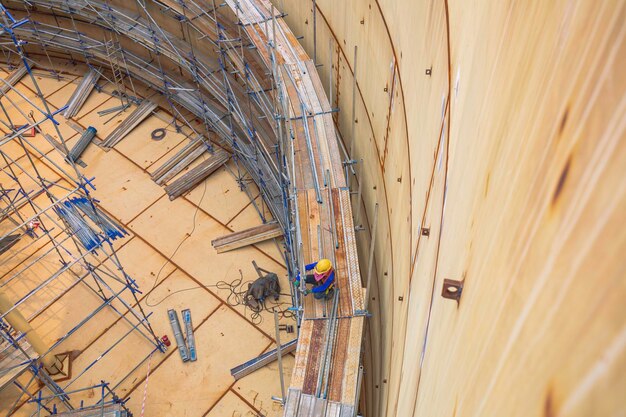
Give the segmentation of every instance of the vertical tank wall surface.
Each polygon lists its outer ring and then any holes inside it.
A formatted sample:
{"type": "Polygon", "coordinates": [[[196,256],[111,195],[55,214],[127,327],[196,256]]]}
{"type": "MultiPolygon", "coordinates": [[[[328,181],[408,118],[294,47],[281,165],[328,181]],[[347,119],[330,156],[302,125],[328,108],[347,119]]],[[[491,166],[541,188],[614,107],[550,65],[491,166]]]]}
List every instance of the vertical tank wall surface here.
{"type": "MultiPolygon", "coordinates": [[[[366,338],[366,377],[364,394],[368,416],[603,416],[624,413],[626,385],[624,271],[626,187],[625,180],[626,3],[618,1],[521,2],[507,1],[314,1],[284,2],[287,22],[313,57],[313,4],[316,8],[316,58],[327,92],[331,62],[333,105],[341,109],[335,119],[346,143],[351,143],[353,71],[357,68],[354,159],[363,159],[363,204],[370,222],[377,202],[380,208],[374,265],[377,273],[369,304],[373,313],[366,338]],[[441,297],[444,278],[465,282],[460,302],[441,297]]],[[[367,259],[368,231],[361,233],[362,259],[367,259]]]]}

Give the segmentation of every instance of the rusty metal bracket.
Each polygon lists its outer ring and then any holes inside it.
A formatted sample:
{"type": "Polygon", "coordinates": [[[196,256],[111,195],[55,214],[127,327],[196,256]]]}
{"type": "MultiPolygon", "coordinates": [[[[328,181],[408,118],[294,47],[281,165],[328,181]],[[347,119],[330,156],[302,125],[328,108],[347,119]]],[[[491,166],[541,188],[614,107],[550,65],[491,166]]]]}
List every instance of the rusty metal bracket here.
{"type": "Polygon", "coordinates": [[[79,353],[78,351],[69,351],[53,355],[58,359],[58,360],[61,365],[61,369],[58,368],[56,372],[49,372],[50,377],[56,382],[60,382],[67,381],[72,379],[72,363],[79,353]]]}
{"type": "Polygon", "coordinates": [[[448,279],[444,279],[441,296],[445,298],[454,300],[459,301],[461,297],[464,284],[464,281],[459,281],[448,279]]]}

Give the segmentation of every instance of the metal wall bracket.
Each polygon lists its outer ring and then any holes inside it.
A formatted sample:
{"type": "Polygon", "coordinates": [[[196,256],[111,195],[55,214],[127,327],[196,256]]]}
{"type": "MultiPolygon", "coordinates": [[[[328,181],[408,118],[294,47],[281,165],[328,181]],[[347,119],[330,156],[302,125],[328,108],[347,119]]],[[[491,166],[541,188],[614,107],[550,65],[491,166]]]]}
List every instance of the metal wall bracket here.
{"type": "Polygon", "coordinates": [[[461,297],[464,284],[464,281],[459,281],[448,279],[444,279],[441,296],[445,298],[456,300],[458,303],[461,297]]]}

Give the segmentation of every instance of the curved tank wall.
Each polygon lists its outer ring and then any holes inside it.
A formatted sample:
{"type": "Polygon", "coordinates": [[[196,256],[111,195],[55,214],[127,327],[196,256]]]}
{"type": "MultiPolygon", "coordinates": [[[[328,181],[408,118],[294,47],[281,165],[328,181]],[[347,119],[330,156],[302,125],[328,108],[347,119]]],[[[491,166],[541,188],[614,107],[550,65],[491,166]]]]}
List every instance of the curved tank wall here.
{"type": "Polygon", "coordinates": [[[348,149],[354,136],[354,159],[364,159],[361,168],[365,231],[360,233],[362,261],[366,262],[375,204],[379,206],[375,250],[375,274],[370,303],[371,317],[365,342],[366,374],[363,394],[368,416],[606,416],[624,413],[626,354],[624,255],[626,247],[626,184],[624,180],[626,112],[626,3],[619,1],[429,1],[419,0],[275,1],[288,14],[287,21],[312,57],[315,51],[322,79],[340,110],[335,119],[348,149]],[[459,302],[441,296],[444,278],[465,282],[459,302]],[[353,76],[356,71],[354,125],[352,121],[353,76]]]}

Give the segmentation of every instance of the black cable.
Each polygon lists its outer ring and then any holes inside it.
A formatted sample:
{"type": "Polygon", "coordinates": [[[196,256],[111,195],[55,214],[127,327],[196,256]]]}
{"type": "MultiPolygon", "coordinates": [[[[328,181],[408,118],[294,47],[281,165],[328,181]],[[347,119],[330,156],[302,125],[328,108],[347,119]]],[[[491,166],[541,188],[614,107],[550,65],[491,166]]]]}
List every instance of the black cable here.
{"type": "MultiPolygon", "coordinates": [[[[211,284],[203,286],[195,286],[174,291],[168,294],[160,300],[151,305],[146,299],[146,305],[153,307],[157,306],[173,295],[183,292],[192,290],[214,288],[224,291],[230,291],[224,301],[231,307],[243,306],[251,311],[251,319],[252,323],[257,325],[263,322],[263,318],[261,313],[265,312],[273,313],[277,308],[280,318],[295,318],[295,313],[287,309],[292,305],[290,303],[271,300],[255,301],[259,304],[254,308],[248,300],[247,284],[253,283],[253,280],[243,281],[242,271],[240,269],[240,278],[236,278],[229,283],[223,280],[218,281],[216,284],[211,284]],[[284,308],[285,305],[289,307],[284,308]]],[[[278,295],[290,296],[290,294],[281,293],[278,295]]]]}
{"type": "MultiPolygon", "coordinates": [[[[177,290],[170,293],[152,305],[149,300],[152,291],[157,285],[158,281],[165,266],[169,264],[182,245],[196,230],[196,218],[207,190],[207,183],[205,180],[204,185],[204,189],[193,216],[193,226],[191,232],[184,237],[170,256],[164,263],[157,273],[152,286],[145,297],[147,307],[156,307],[173,295],[183,292],[199,289],[208,289],[209,287],[224,291],[230,291],[227,296],[225,302],[232,307],[243,305],[252,312],[251,317],[251,322],[256,325],[262,324],[263,318],[261,314],[264,310],[273,314],[274,310],[278,309],[279,317],[289,319],[295,317],[295,313],[287,309],[292,305],[289,303],[269,300],[270,304],[265,300],[261,301],[255,300],[257,306],[253,308],[248,300],[247,293],[248,284],[253,283],[252,279],[244,282],[242,271],[239,270],[240,276],[229,283],[223,280],[219,281],[215,284],[191,287],[177,290]],[[283,308],[284,304],[289,307],[283,308]]],[[[289,294],[281,294],[278,295],[292,296],[289,294]]]]}
{"type": "Polygon", "coordinates": [[[207,180],[204,183],[204,189],[200,200],[196,206],[196,209],[193,216],[193,226],[191,232],[186,235],[181,241],[176,248],[170,257],[166,261],[159,270],[155,278],[152,286],[148,292],[146,298],[146,305],[153,307],[149,304],[148,299],[151,292],[157,285],[158,280],[165,266],[169,264],[184,242],[195,232],[196,226],[196,218],[206,193],[207,189],[207,180]]]}

